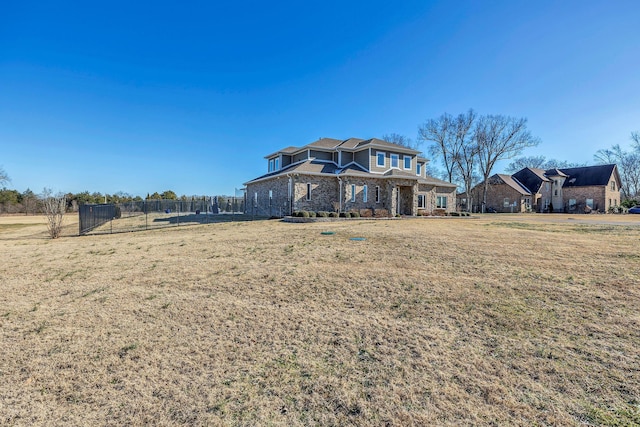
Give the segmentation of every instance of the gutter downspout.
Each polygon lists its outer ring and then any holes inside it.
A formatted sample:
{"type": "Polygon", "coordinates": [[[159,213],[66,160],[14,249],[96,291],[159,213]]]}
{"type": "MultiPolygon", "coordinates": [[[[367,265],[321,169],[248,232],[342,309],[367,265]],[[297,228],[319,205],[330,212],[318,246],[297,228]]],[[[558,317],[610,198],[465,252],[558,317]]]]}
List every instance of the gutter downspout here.
{"type": "Polygon", "coordinates": [[[342,181],[340,177],[338,175],[337,178],[339,182],[339,213],[341,213],[343,209],[342,208],[343,193],[342,192],[342,181]]]}
{"type": "Polygon", "coordinates": [[[288,172],[286,175],[289,181],[288,184],[288,199],[289,215],[293,215],[292,202],[292,188],[293,190],[292,178],[288,172]]]}

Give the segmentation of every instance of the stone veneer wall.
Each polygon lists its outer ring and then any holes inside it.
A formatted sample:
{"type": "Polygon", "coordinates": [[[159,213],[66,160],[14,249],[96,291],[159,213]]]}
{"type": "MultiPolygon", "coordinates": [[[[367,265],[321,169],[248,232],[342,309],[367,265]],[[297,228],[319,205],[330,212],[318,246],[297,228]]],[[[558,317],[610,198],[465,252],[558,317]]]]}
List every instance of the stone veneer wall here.
{"type": "Polygon", "coordinates": [[[288,178],[285,176],[278,176],[255,183],[248,184],[246,188],[246,204],[245,209],[247,214],[266,216],[284,216],[290,214],[290,209],[288,195],[288,178]],[[271,190],[272,198],[268,197],[271,190]]]}
{"type": "Polygon", "coordinates": [[[303,210],[310,211],[334,211],[333,203],[339,201],[338,192],[338,181],[336,177],[327,177],[307,175],[293,176],[293,211],[299,211],[303,210]],[[307,184],[311,184],[311,191],[310,200],[307,200],[307,184]]]}

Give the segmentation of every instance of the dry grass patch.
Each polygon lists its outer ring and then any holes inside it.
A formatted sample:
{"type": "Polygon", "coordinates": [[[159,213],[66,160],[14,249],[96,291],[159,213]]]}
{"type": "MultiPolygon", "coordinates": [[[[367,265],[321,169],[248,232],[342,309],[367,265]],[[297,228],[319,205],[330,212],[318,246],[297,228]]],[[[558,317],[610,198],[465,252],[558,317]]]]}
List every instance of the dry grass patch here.
{"type": "Polygon", "coordinates": [[[638,247],[639,227],[557,223],[513,226],[511,222],[487,215],[481,219],[429,219],[302,224],[286,224],[274,221],[216,224],[125,234],[49,240],[13,237],[0,246],[0,284],[0,322],[3,344],[0,349],[0,423],[20,425],[106,424],[201,425],[581,425],[633,425],[638,422],[640,398],[640,316],[638,247]],[[335,235],[320,234],[329,228],[335,235]]]}

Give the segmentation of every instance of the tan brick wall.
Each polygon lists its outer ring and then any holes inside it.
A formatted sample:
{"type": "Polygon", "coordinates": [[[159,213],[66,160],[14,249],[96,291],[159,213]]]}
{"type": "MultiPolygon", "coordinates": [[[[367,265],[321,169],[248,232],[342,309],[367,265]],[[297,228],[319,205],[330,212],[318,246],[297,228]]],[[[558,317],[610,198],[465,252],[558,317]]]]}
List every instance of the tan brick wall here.
{"type": "MultiPolygon", "coordinates": [[[[515,202],[517,206],[513,207],[513,212],[520,212],[524,211],[524,206],[522,203],[522,199],[528,196],[524,196],[513,188],[506,184],[497,184],[493,185],[489,185],[487,193],[486,209],[492,208],[499,212],[508,213],[512,212],[511,205],[515,202]],[[509,206],[504,206],[505,199],[508,199],[509,206]]],[[[482,190],[480,187],[479,192],[479,204],[481,209],[482,197],[482,190]]]]}

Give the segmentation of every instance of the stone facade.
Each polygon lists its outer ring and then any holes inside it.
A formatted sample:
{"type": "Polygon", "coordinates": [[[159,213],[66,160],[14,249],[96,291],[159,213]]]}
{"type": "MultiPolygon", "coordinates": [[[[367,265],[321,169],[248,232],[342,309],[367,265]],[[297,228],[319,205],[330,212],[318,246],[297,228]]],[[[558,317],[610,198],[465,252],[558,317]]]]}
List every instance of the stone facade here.
{"type": "Polygon", "coordinates": [[[279,176],[248,184],[246,188],[247,200],[247,213],[266,216],[280,216],[289,215],[295,211],[331,211],[341,210],[345,212],[367,209],[372,211],[384,209],[393,217],[397,214],[414,216],[421,212],[431,213],[438,208],[450,213],[455,210],[455,188],[446,188],[425,184],[418,184],[417,180],[397,178],[373,178],[354,176],[330,177],[296,174],[291,176],[279,176]],[[441,209],[438,204],[438,196],[447,200],[441,209]],[[423,198],[423,207],[419,206],[419,195],[423,198]]]}

